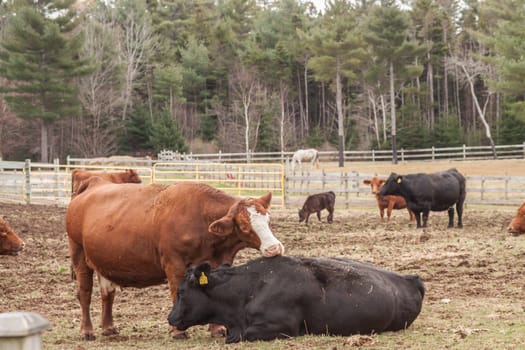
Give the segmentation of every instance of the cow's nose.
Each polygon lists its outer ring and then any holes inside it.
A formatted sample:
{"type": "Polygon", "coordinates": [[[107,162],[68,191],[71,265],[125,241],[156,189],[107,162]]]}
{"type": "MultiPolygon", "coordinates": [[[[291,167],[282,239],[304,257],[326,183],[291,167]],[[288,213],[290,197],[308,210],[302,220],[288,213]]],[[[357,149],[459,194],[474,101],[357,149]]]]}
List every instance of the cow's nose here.
{"type": "Polygon", "coordinates": [[[271,257],[284,254],[284,247],[282,244],[278,243],[269,247],[264,250],[264,256],[267,257],[271,257]]]}

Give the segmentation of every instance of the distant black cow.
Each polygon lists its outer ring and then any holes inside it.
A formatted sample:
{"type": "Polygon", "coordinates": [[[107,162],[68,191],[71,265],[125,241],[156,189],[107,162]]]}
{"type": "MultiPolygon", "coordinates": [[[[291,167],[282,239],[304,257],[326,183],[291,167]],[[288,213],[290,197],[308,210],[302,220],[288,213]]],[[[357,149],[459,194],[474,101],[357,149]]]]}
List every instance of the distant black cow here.
{"type": "Polygon", "coordinates": [[[335,200],[335,194],[332,190],[328,192],[320,193],[308,196],[303,206],[299,211],[299,222],[305,221],[307,224],[309,216],[313,213],[317,213],[317,216],[320,222],[321,220],[321,210],[326,209],[329,213],[327,219],[328,223],[333,223],[333,215],[335,200]]]}
{"type": "Polygon", "coordinates": [[[324,334],[348,336],[354,334],[367,334],[402,330],[410,326],[420,313],[425,290],[422,281],[415,275],[402,275],[377,268],[373,265],[342,258],[295,258],[282,256],[273,258],[257,259],[236,267],[222,266],[212,271],[207,263],[188,269],[178,289],[176,301],[168,318],[169,324],[183,331],[191,326],[212,323],[223,324],[227,329],[226,343],[245,341],[268,340],[311,334],[324,334]]]}
{"type": "Polygon", "coordinates": [[[466,181],[463,175],[454,168],[445,171],[428,174],[420,173],[416,174],[400,175],[392,172],[387,180],[379,192],[380,196],[393,195],[399,195],[405,198],[408,208],[415,214],[418,228],[427,226],[429,211],[441,211],[448,210],[449,221],[448,228],[454,227],[454,206],[455,204],[458,217],[457,227],[462,228],[462,222],[463,205],[466,197],[466,181]],[[421,213],[423,213],[423,223],[421,226],[421,213]]]}

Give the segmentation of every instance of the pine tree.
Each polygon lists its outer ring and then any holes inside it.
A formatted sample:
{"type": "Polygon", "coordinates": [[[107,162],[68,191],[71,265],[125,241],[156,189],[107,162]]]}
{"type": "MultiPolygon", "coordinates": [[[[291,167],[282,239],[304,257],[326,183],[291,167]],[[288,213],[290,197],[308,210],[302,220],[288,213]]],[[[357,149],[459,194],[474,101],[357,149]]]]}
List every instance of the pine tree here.
{"type": "Polygon", "coordinates": [[[68,116],[80,115],[81,107],[78,98],[78,88],[73,79],[89,72],[89,63],[79,59],[78,55],[82,42],[82,36],[74,31],[75,27],[74,14],[68,7],[75,1],[48,1],[30,2],[14,9],[16,13],[12,13],[9,17],[5,35],[0,53],[0,76],[5,77],[10,83],[1,89],[11,110],[20,118],[35,119],[40,120],[41,138],[40,158],[43,163],[49,161],[51,134],[53,122],[68,116]]]}
{"type": "Polygon", "coordinates": [[[414,65],[410,64],[417,55],[421,55],[425,50],[423,47],[408,39],[408,34],[409,24],[405,13],[397,6],[393,0],[382,0],[380,6],[376,5],[372,10],[368,19],[367,28],[365,35],[366,40],[370,44],[377,63],[385,66],[388,73],[390,92],[391,128],[392,163],[397,164],[396,125],[396,113],[395,86],[396,76],[410,75],[417,76],[422,72],[421,68],[414,65]]]}
{"type": "Polygon", "coordinates": [[[315,73],[316,80],[328,82],[332,84],[336,94],[336,101],[338,133],[339,166],[344,167],[344,159],[343,155],[345,138],[344,132],[345,126],[343,107],[343,85],[346,79],[351,82],[357,80],[357,75],[365,60],[366,54],[362,37],[359,31],[356,12],[349,1],[343,0],[334,0],[329,6],[318,27],[312,31],[309,41],[314,55],[307,64],[315,73]]]}

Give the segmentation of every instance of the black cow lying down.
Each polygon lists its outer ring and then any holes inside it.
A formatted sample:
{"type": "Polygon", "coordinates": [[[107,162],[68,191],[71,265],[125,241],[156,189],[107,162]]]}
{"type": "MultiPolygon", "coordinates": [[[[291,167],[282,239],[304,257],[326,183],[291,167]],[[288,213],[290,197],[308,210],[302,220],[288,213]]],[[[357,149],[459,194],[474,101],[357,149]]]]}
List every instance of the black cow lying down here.
{"type": "Polygon", "coordinates": [[[225,325],[227,329],[226,343],[245,341],[268,340],[311,334],[349,335],[354,334],[367,334],[407,329],[420,313],[425,289],[421,280],[415,275],[403,275],[380,269],[369,264],[341,258],[305,258],[280,256],[253,260],[243,265],[232,267],[224,265],[212,271],[207,263],[188,269],[178,289],[177,299],[168,318],[169,324],[183,331],[191,326],[212,323],[225,325]]]}

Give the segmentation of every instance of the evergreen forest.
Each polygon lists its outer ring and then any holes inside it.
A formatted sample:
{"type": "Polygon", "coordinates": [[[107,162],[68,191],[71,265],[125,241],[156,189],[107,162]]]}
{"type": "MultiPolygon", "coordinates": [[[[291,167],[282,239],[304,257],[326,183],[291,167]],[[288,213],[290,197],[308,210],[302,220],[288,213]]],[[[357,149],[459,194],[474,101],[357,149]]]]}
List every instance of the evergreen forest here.
{"type": "Polygon", "coordinates": [[[525,142],[525,0],[332,0],[311,2],[307,0],[5,0],[0,3],[0,160],[30,159],[45,162],[64,157],[96,157],[122,154],[153,157],[162,149],[193,153],[290,151],[306,147],[330,150],[392,149],[417,148],[469,145],[515,144],[525,142]]]}

